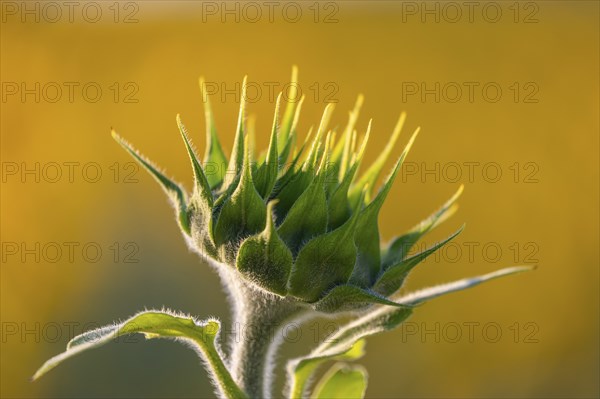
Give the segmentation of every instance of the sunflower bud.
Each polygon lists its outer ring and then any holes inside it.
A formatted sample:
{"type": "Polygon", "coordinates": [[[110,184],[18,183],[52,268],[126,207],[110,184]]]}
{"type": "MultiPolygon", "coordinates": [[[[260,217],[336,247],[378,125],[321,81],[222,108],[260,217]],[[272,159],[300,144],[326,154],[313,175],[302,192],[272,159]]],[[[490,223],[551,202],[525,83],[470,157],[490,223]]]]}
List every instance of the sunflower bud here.
{"type": "MultiPolygon", "coordinates": [[[[327,105],[313,139],[297,146],[297,124],[303,99],[296,101],[292,96],[286,101],[284,113],[280,123],[281,93],[277,99],[268,148],[262,157],[255,157],[246,125],[245,83],[244,79],[233,149],[228,161],[219,142],[208,96],[201,78],[200,83],[205,108],[207,148],[203,163],[198,159],[181,119],[177,115],[177,123],[191,162],[195,179],[193,193],[189,195],[115,134],[115,138],[152,174],[170,196],[175,206],[180,226],[191,245],[205,258],[215,264],[235,271],[237,278],[262,291],[305,304],[318,311],[329,313],[364,307],[374,303],[398,305],[387,298],[399,289],[409,272],[420,262],[459,233],[460,229],[446,240],[415,256],[408,256],[408,252],[418,239],[454,211],[454,204],[463,187],[438,211],[413,229],[382,248],[378,227],[379,213],[405,158],[415,139],[418,129],[413,134],[378,192],[372,190],[400,135],[406,115],[401,115],[386,147],[359,178],[358,173],[371,129],[371,121],[361,139],[355,128],[363,97],[359,97],[339,140],[335,142],[335,131],[328,128],[333,109],[333,104],[327,105]]],[[[296,84],[297,73],[294,68],[292,87],[296,84]]]]}

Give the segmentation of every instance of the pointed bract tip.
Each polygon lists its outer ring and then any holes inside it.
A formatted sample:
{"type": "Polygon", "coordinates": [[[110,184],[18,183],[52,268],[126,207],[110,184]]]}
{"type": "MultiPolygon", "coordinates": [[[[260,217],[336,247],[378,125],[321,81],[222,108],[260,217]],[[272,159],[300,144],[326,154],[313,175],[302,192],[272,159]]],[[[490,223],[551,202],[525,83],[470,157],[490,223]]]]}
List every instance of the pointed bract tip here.
{"type": "Polygon", "coordinates": [[[307,144],[309,142],[313,132],[314,128],[314,126],[311,126],[308,131],[306,138],[305,136],[304,144],[307,144]]]}
{"type": "Polygon", "coordinates": [[[279,201],[279,199],[273,199],[267,202],[267,217],[269,217],[269,215],[272,215],[273,210],[276,205],[279,201]]]}
{"type": "Polygon", "coordinates": [[[369,123],[369,127],[366,132],[364,137],[363,138],[355,159],[355,161],[357,161],[361,160],[365,152],[370,136],[370,131],[371,133],[370,126],[371,126],[369,123]]]}
{"type": "Polygon", "coordinates": [[[337,132],[336,130],[331,130],[331,135],[330,146],[332,149],[335,145],[336,144],[337,132]]]}
{"type": "Polygon", "coordinates": [[[419,133],[421,129],[420,125],[419,127],[416,128],[413,134],[413,137],[416,137],[419,133]]]}
{"type": "Polygon", "coordinates": [[[355,212],[360,212],[362,208],[363,205],[368,205],[366,204],[370,202],[370,191],[371,187],[370,183],[366,183],[362,188],[359,194],[359,197],[356,203],[357,205],[355,212]]]}
{"type": "Polygon", "coordinates": [[[406,146],[404,152],[407,153],[409,152],[413,145],[415,140],[418,135],[420,131],[420,127],[417,127],[406,146]]]}
{"type": "Polygon", "coordinates": [[[539,266],[540,265],[515,265],[517,266],[513,266],[502,269],[499,270],[491,273],[488,274],[490,275],[496,275],[500,276],[505,275],[525,272],[537,270],[539,266]]]}
{"type": "MultiPolygon", "coordinates": [[[[200,76],[198,80],[201,94],[201,100],[203,104],[207,107],[210,107],[209,100],[209,94],[207,93],[205,80],[203,76],[200,76]]],[[[210,113],[210,108],[208,108],[204,111],[210,113]]]]}
{"type": "MultiPolygon", "coordinates": [[[[323,148],[323,152],[319,165],[317,173],[320,175],[322,174],[325,175],[328,161],[329,157],[329,153],[333,134],[332,135],[332,130],[329,130],[326,136],[323,148]]],[[[317,154],[318,152],[318,146],[317,148],[317,154]]],[[[321,144],[320,142],[319,145],[321,144]]]]}
{"type": "Polygon", "coordinates": [[[267,203],[266,212],[266,221],[264,231],[267,234],[272,234],[272,232],[276,229],[275,225],[274,214],[274,209],[275,205],[280,201],[277,199],[273,199],[267,203]]]}
{"type": "Polygon", "coordinates": [[[455,200],[461,196],[464,191],[464,187],[465,187],[463,183],[461,183],[455,194],[453,196],[450,201],[454,202],[455,200]]]}
{"type": "Polygon", "coordinates": [[[322,135],[323,135],[324,131],[328,124],[335,105],[334,103],[328,103],[325,107],[323,112],[319,126],[317,131],[317,135],[314,140],[320,141],[322,135]]]}
{"type": "Polygon", "coordinates": [[[368,192],[370,188],[370,183],[366,183],[363,187],[361,191],[361,195],[366,195],[367,191],[368,192]]]}
{"type": "Polygon", "coordinates": [[[373,119],[371,118],[370,118],[368,123],[367,128],[365,135],[368,136],[370,133],[371,132],[373,119]]]}

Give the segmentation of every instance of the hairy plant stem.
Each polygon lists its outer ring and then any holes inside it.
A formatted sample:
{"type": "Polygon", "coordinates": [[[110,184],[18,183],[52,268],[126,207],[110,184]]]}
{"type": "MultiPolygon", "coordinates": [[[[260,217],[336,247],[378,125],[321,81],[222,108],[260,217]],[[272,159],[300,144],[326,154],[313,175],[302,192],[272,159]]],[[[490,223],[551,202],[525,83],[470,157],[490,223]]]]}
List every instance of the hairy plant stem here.
{"type": "Polygon", "coordinates": [[[301,319],[307,308],[297,302],[287,298],[283,298],[260,291],[237,277],[222,275],[229,290],[233,309],[233,333],[229,343],[230,347],[230,367],[231,374],[236,383],[246,392],[250,398],[271,398],[276,353],[283,340],[284,335],[282,330],[292,321],[301,319]]]}

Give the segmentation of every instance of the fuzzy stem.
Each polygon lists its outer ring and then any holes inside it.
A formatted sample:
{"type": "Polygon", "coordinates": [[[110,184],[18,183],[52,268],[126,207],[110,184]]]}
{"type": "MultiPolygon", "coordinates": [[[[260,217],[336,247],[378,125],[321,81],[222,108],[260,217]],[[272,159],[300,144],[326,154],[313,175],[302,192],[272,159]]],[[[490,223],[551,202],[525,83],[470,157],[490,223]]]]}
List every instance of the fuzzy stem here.
{"type": "Polygon", "coordinates": [[[234,310],[234,330],[238,333],[233,335],[230,343],[231,347],[231,361],[230,368],[232,376],[239,386],[252,398],[270,398],[272,394],[274,359],[278,348],[283,340],[282,329],[286,327],[286,322],[299,318],[304,309],[297,302],[264,293],[248,286],[244,283],[235,284],[235,295],[237,299],[234,310]]]}
{"type": "Polygon", "coordinates": [[[227,399],[246,399],[247,397],[246,393],[240,390],[227,369],[223,363],[222,359],[215,347],[206,345],[202,338],[195,337],[191,340],[197,345],[199,350],[208,366],[207,370],[212,377],[215,385],[221,394],[220,396],[227,399]]]}

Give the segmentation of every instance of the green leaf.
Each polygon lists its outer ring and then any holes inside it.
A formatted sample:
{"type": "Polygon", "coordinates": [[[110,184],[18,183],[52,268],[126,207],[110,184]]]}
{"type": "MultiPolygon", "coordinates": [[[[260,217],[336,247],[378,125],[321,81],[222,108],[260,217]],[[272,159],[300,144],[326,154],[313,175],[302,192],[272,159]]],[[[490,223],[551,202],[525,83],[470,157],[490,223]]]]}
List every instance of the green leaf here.
{"type": "Polygon", "coordinates": [[[464,225],[447,238],[435,244],[431,247],[409,258],[400,261],[396,264],[387,268],[377,280],[373,288],[377,292],[383,295],[388,296],[397,291],[402,285],[407,276],[412,270],[416,266],[463,231],[464,225]]]}
{"type": "Polygon", "coordinates": [[[358,341],[375,334],[394,329],[412,314],[412,309],[408,307],[401,308],[382,305],[382,306],[362,316],[359,316],[353,320],[342,326],[333,334],[329,336],[327,340],[321,344],[311,353],[310,357],[336,356],[349,350],[358,341]]]}
{"type": "Polygon", "coordinates": [[[402,304],[412,306],[417,305],[434,298],[450,293],[459,291],[476,286],[482,283],[501,277],[533,270],[535,269],[535,267],[529,266],[515,266],[513,267],[505,268],[484,275],[462,279],[454,282],[442,284],[417,291],[400,297],[396,299],[396,302],[402,304]]]}
{"type": "Polygon", "coordinates": [[[291,382],[290,386],[291,398],[300,398],[305,391],[307,384],[316,368],[315,364],[347,352],[360,340],[375,334],[394,329],[410,316],[413,311],[412,307],[439,296],[473,287],[484,282],[505,276],[531,270],[533,267],[518,266],[500,270],[480,276],[468,278],[424,289],[402,296],[393,299],[397,304],[407,306],[402,308],[382,305],[364,315],[359,316],[345,325],[341,327],[324,342],[306,356],[290,360],[287,367],[289,376],[291,382]]]}
{"type": "MultiPolygon", "coordinates": [[[[358,212],[355,213],[352,218],[339,228],[328,233],[323,234],[309,241],[299,252],[295,263],[292,268],[289,284],[289,293],[308,302],[314,302],[325,292],[337,285],[345,284],[352,273],[356,260],[356,248],[352,239],[358,218],[358,212]]],[[[305,219],[311,215],[305,213],[305,219]]]]}
{"type": "Polygon", "coordinates": [[[235,177],[242,171],[244,158],[246,153],[244,144],[245,138],[245,118],[247,77],[246,75],[243,80],[240,101],[240,106],[238,118],[237,127],[230,159],[223,181],[222,190],[226,190],[235,180],[235,177]]]}
{"type": "MultiPolygon", "coordinates": [[[[371,189],[372,190],[375,185],[378,178],[398,139],[406,118],[406,114],[403,112],[400,117],[388,142],[375,161],[360,178],[350,190],[350,202],[355,210],[357,205],[356,202],[357,198],[359,197],[363,187],[368,184],[371,189]]],[[[418,128],[414,135],[418,132],[418,128]]]]}
{"type": "MultiPolygon", "coordinates": [[[[341,139],[334,148],[331,159],[334,164],[339,164],[339,181],[343,180],[350,164],[351,143],[351,139],[364,99],[363,95],[358,95],[354,108],[349,114],[349,118],[341,139]]],[[[370,129],[371,120],[370,120],[368,129],[370,129]]]]}
{"type": "MultiPolygon", "coordinates": [[[[313,178],[306,189],[302,191],[302,187],[310,177],[307,173],[302,173],[288,185],[290,187],[285,191],[290,192],[294,188],[300,193],[278,229],[278,233],[282,239],[295,254],[302,245],[302,244],[314,237],[325,232],[327,224],[327,203],[322,181],[321,177],[313,178]]],[[[276,205],[277,214],[280,218],[279,208],[276,205]]],[[[285,197],[281,194],[280,199],[285,197]]]]}
{"type": "Polygon", "coordinates": [[[358,164],[355,163],[343,180],[333,192],[330,197],[328,203],[328,225],[327,230],[330,231],[335,229],[343,224],[347,220],[348,220],[352,213],[347,197],[348,190],[352,177],[358,168],[358,164]]]}
{"type": "Polygon", "coordinates": [[[383,270],[405,258],[414,245],[417,243],[420,238],[447,219],[455,212],[457,208],[456,202],[465,187],[462,184],[457,191],[442,207],[409,231],[391,241],[384,253],[382,259],[383,270]]]}
{"type": "Polygon", "coordinates": [[[212,212],[209,211],[196,200],[196,197],[193,197],[189,204],[188,211],[190,219],[191,234],[191,239],[197,248],[200,256],[205,259],[211,258],[218,259],[219,255],[214,241],[212,212]]]}
{"type": "MultiPolygon", "coordinates": [[[[300,157],[301,157],[312,132],[312,127],[308,133],[307,137],[299,150],[295,151],[292,161],[288,164],[286,169],[282,176],[277,180],[274,188],[271,194],[271,198],[276,198],[280,201],[275,209],[277,217],[283,219],[295,201],[308,186],[312,180],[313,176],[313,173],[306,173],[296,169],[296,165],[298,165],[300,157]],[[298,178],[302,174],[306,175],[306,182],[301,189],[295,184],[292,186],[288,187],[291,182],[298,178]],[[281,203],[280,202],[285,198],[287,198],[287,206],[280,207],[281,203]],[[290,192],[286,193],[287,189],[290,192]]],[[[280,168],[282,166],[280,157],[280,168]]]]}
{"type": "Polygon", "coordinates": [[[82,352],[105,344],[114,339],[127,334],[142,333],[149,339],[154,338],[180,338],[192,343],[206,363],[207,370],[211,375],[213,382],[226,398],[246,398],[245,393],[236,385],[223,362],[215,341],[219,332],[220,324],[217,320],[211,319],[199,322],[192,318],[159,311],[145,311],[138,314],[120,324],[112,325],[89,331],[74,338],[68,343],[66,351],[48,360],[33,376],[34,381],[64,361],[82,352]]]}
{"type": "Polygon", "coordinates": [[[244,157],[242,175],[236,188],[232,195],[223,204],[217,220],[214,233],[216,246],[221,246],[226,243],[235,246],[239,241],[239,239],[255,234],[263,230],[265,226],[266,214],[266,207],[262,198],[255,188],[252,177],[251,168],[251,162],[247,151],[244,157]]]}
{"type": "Polygon", "coordinates": [[[176,121],[178,125],[180,132],[190,159],[194,173],[195,182],[194,187],[194,194],[199,196],[208,209],[212,208],[213,202],[213,197],[207,178],[191,144],[188,136],[187,131],[180,118],[179,113],[176,117],[176,121]]]}
{"type": "Polygon", "coordinates": [[[265,230],[260,234],[247,238],[242,244],[239,249],[236,261],[238,270],[247,278],[266,290],[285,296],[287,292],[287,285],[293,261],[291,252],[277,234],[273,219],[273,208],[275,201],[271,201],[268,205],[267,210],[267,220],[265,230]]]}
{"type": "Polygon", "coordinates": [[[190,223],[187,206],[187,201],[185,192],[181,186],[168,178],[150,161],[143,156],[113,130],[111,131],[112,136],[138,163],[148,171],[155,180],[159,183],[170,199],[177,212],[178,220],[180,227],[186,234],[190,235],[190,223]]]}
{"type": "MultiPolygon", "coordinates": [[[[290,199],[289,195],[295,190],[299,192],[303,185],[311,178],[310,184],[295,201],[279,227],[278,231],[281,237],[291,250],[295,256],[303,244],[312,238],[326,231],[327,223],[327,202],[324,185],[328,145],[330,144],[330,135],[328,134],[325,146],[325,151],[316,177],[312,178],[313,165],[300,171],[295,179],[288,184],[288,190],[284,189],[278,199],[290,199]]],[[[277,216],[280,217],[280,208],[276,206],[277,216]]]]}
{"type": "MultiPolygon", "coordinates": [[[[283,118],[280,131],[280,139],[278,143],[278,153],[282,154],[286,146],[291,131],[295,113],[298,94],[298,68],[294,65],[292,68],[292,74],[286,98],[286,107],[283,118]]],[[[287,155],[283,160],[287,159],[287,155]]]]}
{"type": "Polygon", "coordinates": [[[290,211],[305,193],[313,181],[314,179],[314,171],[293,170],[294,168],[294,164],[292,164],[286,174],[281,178],[279,184],[282,186],[274,188],[274,194],[279,201],[275,207],[276,214],[278,223],[281,224],[287,217],[290,211]]]}
{"type": "Polygon", "coordinates": [[[319,365],[329,360],[353,360],[361,356],[364,352],[364,338],[375,334],[394,329],[411,315],[413,309],[382,306],[376,310],[359,317],[342,326],[309,354],[289,361],[287,367],[290,384],[290,398],[300,398],[304,396],[311,378],[319,365]],[[342,357],[349,354],[355,354],[348,359],[342,357]],[[358,344],[360,350],[356,350],[358,344]]]}
{"type": "MultiPolygon", "coordinates": [[[[279,163],[280,167],[285,164],[288,158],[291,151],[295,144],[297,136],[297,126],[300,114],[305,97],[302,95],[296,107],[296,108],[290,132],[288,136],[286,144],[283,148],[279,153],[279,163]]],[[[278,139],[278,143],[282,142],[280,137],[280,139],[278,139]]]]}
{"type": "MultiPolygon", "coordinates": [[[[275,209],[278,220],[285,220],[292,207],[296,205],[300,198],[307,190],[314,181],[315,173],[315,166],[317,159],[319,142],[320,138],[318,133],[313,142],[301,169],[296,171],[295,165],[301,152],[297,156],[288,170],[282,178],[281,188],[276,188],[275,192],[279,201],[275,209]]],[[[327,107],[323,117],[324,119],[327,112],[327,107]]],[[[302,151],[306,143],[301,148],[302,151]]],[[[311,132],[309,130],[309,137],[311,132]]]]}
{"type": "Polygon", "coordinates": [[[399,307],[407,307],[404,305],[398,304],[375,292],[351,285],[339,285],[330,290],[325,296],[312,306],[316,310],[325,313],[333,313],[356,310],[372,304],[381,304],[399,307]]]}
{"type": "Polygon", "coordinates": [[[204,164],[207,171],[207,179],[211,188],[216,188],[222,183],[224,175],[228,162],[219,140],[212,112],[209,98],[203,77],[200,77],[199,84],[205,113],[206,135],[206,148],[204,158],[204,164]]]}
{"type": "Polygon", "coordinates": [[[327,372],[318,384],[312,397],[315,399],[360,399],[364,398],[367,386],[368,373],[364,367],[360,366],[352,366],[342,363],[337,363],[327,372]]]}
{"type": "Polygon", "coordinates": [[[325,141],[325,145],[322,151],[319,151],[320,163],[318,173],[322,174],[323,186],[327,200],[329,197],[329,195],[334,187],[338,185],[336,172],[332,168],[333,165],[330,161],[330,156],[331,154],[330,149],[335,138],[335,131],[329,130],[326,137],[325,141]]]}
{"type": "MultiPolygon", "coordinates": [[[[381,253],[379,235],[378,220],[379,212],[390,190],[396,176],[403,162],[411,148],[418,132],[418,131],[413,134],[391,173],[376,197],[361,213],[357,225],[356,232],[354,238],[358,251],[357,263],[350,281],[352,284],[364,287],[370,287],[379,273],[381,266],[381,253]]],[[[359,205],[363,202],[359,197],[359,205]]]]}
{"type": "Polygon", "coordinates": [[[327,146],[327,152],[324,151],[322,154],[325,160],[324,170],[323,173],[325,174],[324,181],[324,189],[326,193],[326,197],[328,201],[333,192],[339,186],[340,182],[338,179],[338,168],[336,164],[331,161],[331,151],[329,150],[335,141],[336,135],[336,131],[331,129],[328,133],[327,138],[330,142],[329,146],[327,146]]]}
{"type": "Polygon", "coordinates": [[[370,134],[371,123],[369,123],[367,130],[362,142],[361,147],[350,169],[344,176],[343,180],[333,192],[328,201],[328,211],[329,215],[328,226],[328,230],[333,230],[341,225],[351,216],[352,212],[348,199],[348,190],[360,165],[370,134]]]}
{"type": "MultiPolygon", "coordinates": [[[[213,238],[213,242],[217,242],[214,239],[215,235],[216,225],[218,221],[221,211],[224,205],[231,197],[237,188],[238,188],[241,177],[240,175],[237,175],[234,181],[227,188],[227,189],[220,193],[214,202],[212,210],[212,217],[210,221],[210,228],[209,233],[213,238]]],[[[222,261],[226,261],[228,259],[223,258],[222,261]]]]}
{"type": "Polygon", "coordinates": [[[277,179],[279,170],[278,162],[277,141],[278,119],[281,97],[281,92],[277,98],[277,99],[269,147],[265,162],[258,169],[255,175],[255,185],[259,194],[264,198],[267,199],[271,193],[277,179]]]}
{"type": "Polygon", "coordinates": [[[317,162],[319,158],[319,151],[323,135],[326,130],[330,120],[334,107],[334,103],[329,103],[325,108],[318,128],[310,150],[305,161],[303,166],[303,170],[309,170],[315,168],[317,162]]]}
{"type": "Polygon", "coordinates": [[[246,150],[254,161],[251,166],[252,166],[253,173],[257,170],[257,161],[259,161],[255,158],[256,138],[256,116],[253,114],[249,114],[246,119],[246,131],[247,139],[246,150]]]}
{"type": "Polygon", "coordinates": [[[328,361],[335,360],[351,361],[363,357],[365,353],[364,348],[366,343],[365,340],[358,340],[346,350],[336,355],[326,355],[319,357],[308,357],[295,359],[289,362],[287,367],[291,382],[290,389],[290,393],[289,397],[292,399],[299,399],[303,397],[308,388],[312,376],[320,365],[328,361]]]}

